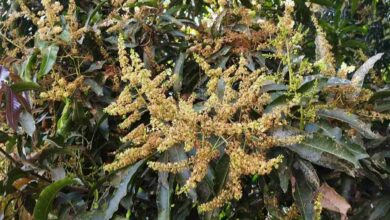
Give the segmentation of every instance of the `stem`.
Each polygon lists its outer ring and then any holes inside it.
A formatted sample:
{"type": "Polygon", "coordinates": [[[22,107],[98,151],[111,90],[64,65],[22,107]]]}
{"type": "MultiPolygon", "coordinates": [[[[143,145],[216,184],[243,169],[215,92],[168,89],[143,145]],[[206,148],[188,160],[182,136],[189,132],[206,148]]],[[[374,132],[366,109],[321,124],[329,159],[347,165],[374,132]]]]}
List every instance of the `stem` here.
{"type": "MultiPolygon", "coordinates": [[[[0,152],[8,159],[18,167],[20,168],[20,167],[24,165],[20,162],[16,160],[10,155],[0,146],[0,152]]],[[[31,175],[36,177],[49,183],[53,182],[52,181],[43,176],[42,176],[38,174],[33,171],[25,171],[31,175]]]]}
{"type": "Polygon", "coordinates": [[[287,58],[287,62],[289,74],[289,86],[291,90],[292,80],[292,73],[293,73],[291,61],[290,57],[289,48],[288,42],[286,39],[286,46],[287,58]]]}
{"type": "Polygon", "coordinates": [[[303,107],[304,106],[300,105],[300,129],[303,130],[304,128],[304,118],[303,111],[303,107]]]}

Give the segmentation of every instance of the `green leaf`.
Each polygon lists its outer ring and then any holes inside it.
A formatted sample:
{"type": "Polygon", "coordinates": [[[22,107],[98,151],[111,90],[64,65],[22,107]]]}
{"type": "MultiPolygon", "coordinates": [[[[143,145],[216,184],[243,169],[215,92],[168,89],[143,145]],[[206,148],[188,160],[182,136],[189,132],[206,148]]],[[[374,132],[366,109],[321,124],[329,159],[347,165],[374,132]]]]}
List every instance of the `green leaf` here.
{"type": "Polygon", "coordinates": [[[388,195],[386,195],[374,202],[375,204],[374,209],[370,212],[369,219],[370,220],[383,219],[387,219],[382,217],[389,214],[390,212],[390,196],[388,195]]]}
{"type": "Polygon", "coordinates": [[[351,81],[353,86],[360,88],[363,86],[364,79],[369,70],[373,68],[374,64],[382,57],[384,53],[379,53],[369,58],[353,75],[351,81]]]}
{"type": "Polygon", "coordinates": [[[323,109],[317,112],[318,115],[322,117],[330,118],[338,120],[344,122],[348,124],[353,128],[355,129],[365,137],[365,138],[370,139],[380,139],[384,138],[380,135],[373,132],[370,125],[360,120],[357,115],[350,113],[345,112],[341,109],[335,109],[331,110],[323,109]]]}
{"type": "Polygon", "coordinates": [[[307,182],[308,183],[314,188],[316,189],[320,187],[320,181],[316,171],[313,165],[309,162],[301,159],[297,159],[296,163],[295,163],[298,168],[299,168],[307,182]]]}
{"type": "Polygon", "coordinates": [[[66,135],[68,133],[70,125],[71,120],[72,106],[72,102],[68,97],[65,102],[65,106],[64,107],[60,118],[57,123],[57,133],[62,136],[66,135]]]}
{"type": "Polygon", "coordinates": [[[16,83],[15,83],[9,87],[15,92],[19,92],[31,90],[37,90],[41,89],[40,85],[36,83],[28,81],[24,81],[16,83]]]}
{"type": "Polygon", "coordinates": [[[130,182],[134,177],[134,175],[143,164],[144,164],[145,160],[142,160],[127,168],[125,172],[124,176],[118,188],[111,199],[110,200],[108,206],[104,211],[104,219],[111,219],[115,212],[118,210],[120,201],[127,195],[128,190],[128,186],[130,182]]]}
{"type": "MultiPolygon", "coordinates": [[[[157,196],[157,204],[158,216],[158,220],[168,220],[170,219],[171,209],[171,196],[173,183],[173,179],[170,176],[168,172],[159,172],[158,175],[157,196]]],[[[161,159],[162,162],[167,163],[168,161],[168,157],[169,157],[168,153],[164,153],[161,159]]]]}
{"type": "Polygon", "coordinates": [[[174,83],[174,87],[173,87],[175,92],[180,92],[182,88],[183,75],[184,63],[186,55],[187,54],[182,52],[178,57],[175,63],[175,65],[173,73],[175,74],[176,78],[174,83]]]}
{"type": "Polygon", "coordinates": [[[323,6],[332,7],[333,5],[332,1],[328,0],[310,0],[310,2],[318,4],[323,6]]]}
{"type": "Polygon", "coordinates": [[[285,194],[288,190],[289,185],[289,181],[291,178],[292,174],[291,169],[288,163],[288,159],[286,155],[284,155],[285,157],[285,159],[283,159],[280,165],[280,167],[277,171],[279,179],[279,183],[280,187],[285,194]]]}
{"type": "Polygon", "coordinates": [[[378,104],[376,105],[374,109],[376,110],[374,111],[381,112],[390,111],[390,102],[383,102],[385,103],[378,104]]]}
{"type": "Polygon", "coordinates": [[[313,200],[314,195],[314,191],[306,181],[306,180],[302,174],[298,173],[295,177],[296,182],[293,186],[293,197],[299,209],[302,216],[305,220],[310,220],[314,219],[314,207],[312,202],[313,200]]]}
{"type": "Polygon", "coordinates": [[[55,182],[46,187],[40,194],[36,204],[34,208],[33,215],[35,220],[47,220],[53,201],[60,190],[66,186],[69,185],[77,183],[77,181],[73,178],[69,178],[69,177],[55,182]]]}
{"type": "Polygon", "coordinates": [[[69,31],[69,27],[68,24],[64,30],[63,30],[59,36],[60,39],[67,43],[70,43],[71,41],[71,33],[69,31]]]}
{"type": "Polygon", "coordinates": [[[5,133],[2,131],[0,131],[0,142],[4,143],[7,142],[9,137],[7,133],[5,133]]]}
{"type": "Polygon", "coordinates": [[[379,91],[373,94],[370,99],[369,102],[372,103],[373,103],[381,99],[385,99],[390,97],[390,90],[382,90],[384,91],[379,91]]]}
{"type": "Polygon", "coordinates": [[[346,47],[354,48],[359,49],[367,50],[368,46],[367,45],[364,41],[353,39],[346,38],[349,39],[343,42],[342,43],[343,46],[346,47]]]}
{"type": "Polygon", "coordinates": [[[216,177],[215,178],[215,182],[214,191],[217,193],[221,192],[221,191],[224,187],[226,183],[229,171],[229,165],[230,159],[228,155],[227,154],[223,154],[221,158],[218,161],[215,168],[216,172],[215,173],[216,177]]]}
{"type": "Polygon", "coordinates": [[[303,158],[312,162],[319,165],[333,169],[341,170],[346,172],[351,175],[354,175],[354,170],[351,170],[351,168],[357,168],[361,167],[359,161],[360,159],[367,158],[369,155],[356,149],[358,148],[351,143],[337,142],[331,138],[320,134],[315,134],[312,136],[307,138],[299,144],[289,146],[289,150],[290,149],[298,154],[303,158]]]}
{"type": "Polygon", "coordinates": [[[212,25],[211,32],[213,36],[219,36],[221,31],[221,25],[223,20],[227,13],[227,10],[223,10],[223,11],[219,13],[217,17],[215,19],[213,24],[212,25]]]}
{"type": "Polygon", "coordinates": [[[358,7],[359,0],[351,0],[351,4],[350,2],[351,6],[351,10],[352,16],[354,15],[358,7]]]}
{"type": "MultiPolygon", "coordinates": [[[[188,157],[186,153],[183,148],[183,147],[177,145],[177,146],[170,147],[168,151],[169,155],[169,161],[172,162],[176,162],[183,161],[188,159],[188,157]]],[[[178,183],[182,186],[185,184],[187,179],[189,179],[190,175],[190,173],[189,169],[185,169],[177,174],[178,179],[178,183]]],[[[191,201],[196,202],[197,200],[197,194],[195,190],[196,189],[192,189],[188,192],[188,196],[193,200],[191,201]]]]}
{"type": "Polygon", "coordinates": [[[49,46],[44,48],[41,51],[42,56],[42,60],[38,74],[38,79],[50,72],[52,68],[55,63],[57,58],[57,54],[59,50],[59,46],[53,44],[49,46]]]}
{"type": "Polygon", "coordinates": [[[32,71],[33,67],[35,64],[37,60],[37,55],[39,52],[38,48],[37,50],[36,48],[33,53],[24,61],[21,67],[21,72],[20,74],[22,78],[23,79],[27,81],[31,81],[33,77],[32,76],[32,71]]]}

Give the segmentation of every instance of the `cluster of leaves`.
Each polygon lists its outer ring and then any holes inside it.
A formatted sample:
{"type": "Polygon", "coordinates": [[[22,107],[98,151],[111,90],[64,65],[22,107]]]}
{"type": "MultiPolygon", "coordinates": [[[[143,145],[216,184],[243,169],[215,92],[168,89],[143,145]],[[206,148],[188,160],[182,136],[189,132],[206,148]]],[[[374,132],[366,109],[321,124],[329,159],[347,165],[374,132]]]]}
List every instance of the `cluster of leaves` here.
{"type": "MultiPolygon", "coordinates": [[[[389,39],[385,37],[389,30],[388,14],[390,6],[387,1],[300,0],[292,1],[214,1],[166,0],[56,1],[5,0],[0,2],[0,65],[0,203],[1,217],[8,219],[45,219],[49,218],[68,219],[187,219],[336,219],[386,219],[390,218],[390,168],[389,131],[390,91],[387,83],[389,54],[385,54],[389,39]],[[283,123],[266,131],[266,136],[280,139],[299,135],[305,137],[300,143],[279,144],[261,152],[269,159],[283,154],[283,162],[268,175],[242,176],[242,199],[230,201],[227,205],[206,213],[199,212],[198,204],[211,200],[221,192],[229,181],[230,156],[223,151],[210,162],[204,177],[187,195],[176,193],[191,175],[191,168],[177,173],[157,172],[147,166],[147,161],[180,162],[194,155],[194,150],[186,152],[183,147],[175,146],[165,153],[157,151],[119,170],[107,172],[102,168],[113,161],[115,154],[132,147],[132,140],[122,143],[123,137],[137,126],[118,129],[125,117],[107,116],[104,109],[115,101],[128,84],[120,80],[124,70],[118,55],[118,36],[124,36],[124,49],[135,51],[153,77],[168,69],[172,69],[174,82],[163,95],[174,100],[185,100],[195,96],[193,108],[198,111],[210,96],[207,90],[210,76],[196,61],[196,54],[201,55],[212,68],[226,70],[245,59],[245,71],[254,72],[261,69],[270,80],[262,82],[260,92],[271,97],[261,113],[249,112],[248,116],[271,113],[283,106],[288,106],[288,112],[282,115],[283,123]],[[293,5],[294,10],[286,12],[287,5],[293,5]],[[324,47],[328,41],[334,48],[324,47]]],[[[228,85],[217,79],[216,95],[239,90],[241,81],[233,81],[228,85]]],[[[151,114],[145,114],[136,123],[150,123],[151,114]]],[[[215,141],[226,140],[230,137],[222,137],[215,141]]]]}

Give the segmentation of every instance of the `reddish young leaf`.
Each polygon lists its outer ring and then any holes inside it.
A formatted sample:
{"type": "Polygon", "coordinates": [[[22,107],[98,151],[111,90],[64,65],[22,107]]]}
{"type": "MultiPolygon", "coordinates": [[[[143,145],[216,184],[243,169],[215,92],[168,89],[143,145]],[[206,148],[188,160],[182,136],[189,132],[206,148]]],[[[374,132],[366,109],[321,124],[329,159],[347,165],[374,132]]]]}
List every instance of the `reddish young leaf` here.
{"type": "Polygon", "coordinates": [[[345,198],[340,195],[331,187],[325,183],[319,188],[318,192],[322,194],[323,197],[321,203],[322,207],[329,210],[340,213],[341,215],[341,219],[347,219],[347,213],[351,206],[346,200],[345,198]]]}
{"type": "Polygon", "coordinates": [[[8,125],[15,130],[16,130],[19,119],[20,114],[21,112],[22,106],[18,99],[17,99],[16,95],[9,86],[5,85],[6,95],[6,117],[8,125]]]}

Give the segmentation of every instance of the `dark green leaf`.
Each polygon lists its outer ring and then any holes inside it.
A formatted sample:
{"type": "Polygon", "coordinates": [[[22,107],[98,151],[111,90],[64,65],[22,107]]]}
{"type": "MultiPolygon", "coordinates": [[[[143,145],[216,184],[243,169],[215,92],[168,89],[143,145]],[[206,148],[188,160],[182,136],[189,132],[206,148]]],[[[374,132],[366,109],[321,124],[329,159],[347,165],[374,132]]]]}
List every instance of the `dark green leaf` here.
{"type": "Polygon", "coordinates": [[[120,201],[125,197],[128,191],[128,186],[130,182],[134,177],[134,175],[138,170],[144,163],[144,160],[141,160],[133,165],[126,169],[125,174],[118,188],[114,193],[112,198],[110,200],[108,206],[104,211],[104,219],[111,219],[114,213],[118,210],[120,201]]]}
{"type": "Polygon", "coordinates": [[[175,67],[173,73],[174,73],[176,77],[174,85],[174,91],[176,92],[180,92],[182,87],[183,75],[184,63],[186,55],[187,54],[182,52],[178,57],[175,63],[175,67]]]}
{"type": "Polygon", "coordinates": [[[289,147],[291,150],[297,153],[303,158],[321,166],[342,171],[354,177],[357,168],[361,167],[360,166],[359,160],[368,156],[369,155],[356,152],[350,149],[350,146],[346,144],[342,145],[337,143],[332,139],[322,135],[317,134],[310,138],[309,137],[299,144],[290,146],[289,147]]]}
{"type": "Polygon", "coordinates": [[[28,81],[21,81],[23,82],[14,83],[14,84],[10,86],[13,91],[17,93],[18,92],[26,91],[31,90],[37,90],[41,89],[40,85],[36,83],[28,81]]]}
{"type": "Polygon", "coordinates": [[[383,138],[382,136],[373,132],[370,125],[360,120],[357,115],[351,114],[353,113],[348,113],[340,109],[326,110],[328,109],[323,109],[318,111],[318,115],[322,117],[330,118],[334,119],[339,120],[348,124],[362,134],[365,138],[372,139],[379,139],[383,138]]]}
{"type": "Polygon", "coordinates": [[[48,219],[48,215],[51,209],[51,207],[56,196],[59,191],[66,186],[69,185],[77,183],[77,181],[73,178],[67,178],[60,180],[53,183],[46,187],[40,194],[34,209],[33,215],[35,220],[46,220],[48,219]]]}
{"type": "Polygon", "coordinates": [[[310,220],[314,219],[314,209],[313,205],[314,191],[307,182],[303,175],[298,173],[295,177],[295,184],[293,184],[293,197],[301,213],[302,217],[306,220],[310,220]]]}
{"type": "MultiPolygon", "coordinates": [[[[170,219],[171,207],[171,197],[173,181],[168,172],[159,172],[158,175],[157,196],[157,198],[158,220],[168,220],[170,219]]],[[[168,162],[168,153],[164,153],[161,159],[161,161],[165,163],[168,162]]]]}

